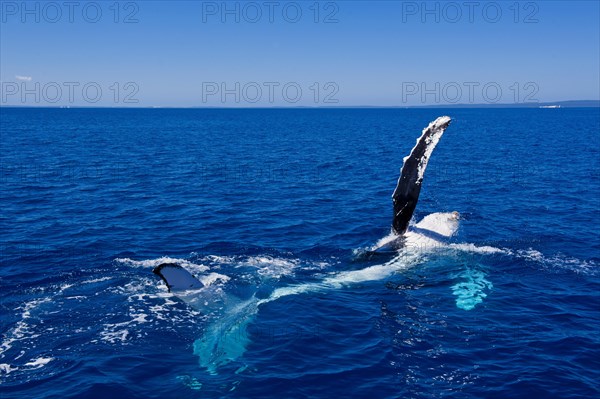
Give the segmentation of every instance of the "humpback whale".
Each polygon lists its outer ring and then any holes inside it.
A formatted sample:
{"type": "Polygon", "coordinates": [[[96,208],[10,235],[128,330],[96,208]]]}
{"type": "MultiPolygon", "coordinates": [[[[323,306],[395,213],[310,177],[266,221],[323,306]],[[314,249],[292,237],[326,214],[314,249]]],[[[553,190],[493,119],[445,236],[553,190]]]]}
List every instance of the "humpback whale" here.
{"type": "MultiPolygon", "coordinates": [[[[409,155],[404,158],[397,185],[392,195],[393,207],[393,216],[391,234],[381,240],[369,253],[373,254],[382,253],[392,253],[405,246],[433,246],[454,234],[458,228],[459,212],[429,214],[409,231],[409,225],[416,207],[419,197],[425,172],[430,158],[441,137],[450,124],[451,118],[447,116],[441,116],[428,125],[417,140],[409,155]]],[[[167,286],[169,291],[182,291],[200,289],[205,285],[177,263],[164,263],[153,269],[154,273],[160,276],[167,286]]]]}
{"type": "Polygon", "coordinates": [[[273,290],[269,296],[259,299],[254,295],[248,299],[237,298],[233,295],[226,295],[221,287],[206,281],[202,282],[179,264],[175,263],[163,263],[152,269],[165,283],[168,290],[204,314],[219,315],[219,321],[208,325],[202,337],[194,342],[194,353],[199,356],[201,366],[206,368],[210,373],[216,373],[217,367],[241,356],[244,352],[249,339],[245,328],[257,313],[261,305],[285,296],[336,288],[353,283],[379,280],[406,268],[408,264],[418,261],[420,251],[439,247],[445,239],[453,235],[458,227],[459,216],[457,212],[430,214],[414,225],[409,226],[418,201],[426,168],[432,153],[451,120],[448,116],[443,116],[430,123],[423,131],[409,155],[404,159],[397,185],[392,195],[393,205],[393,215],[391,233],[379,241],[368,253],[377,254],[394,254],[395,258],[385,263],[371,266],[358,270],[343,271],[328,276],[321,281],[280,287],[273,290]],[[406,251],[402,256],[399,251],[406,251]]]}

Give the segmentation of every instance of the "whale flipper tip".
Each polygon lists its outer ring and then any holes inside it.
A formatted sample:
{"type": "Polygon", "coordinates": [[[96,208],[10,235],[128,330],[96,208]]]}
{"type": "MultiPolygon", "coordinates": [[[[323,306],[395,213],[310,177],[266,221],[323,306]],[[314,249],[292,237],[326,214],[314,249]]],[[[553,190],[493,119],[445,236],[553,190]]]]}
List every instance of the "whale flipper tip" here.
{"type": "Polygon", "coordinates": [[[197,289],[201,288],[205,285],[201,282],[181,266],[175,263],[163,263],[153,269],[153,273],[160,276],[167,286],[169,292],[176,291],[182,291],[192,289],[197,289]]]}

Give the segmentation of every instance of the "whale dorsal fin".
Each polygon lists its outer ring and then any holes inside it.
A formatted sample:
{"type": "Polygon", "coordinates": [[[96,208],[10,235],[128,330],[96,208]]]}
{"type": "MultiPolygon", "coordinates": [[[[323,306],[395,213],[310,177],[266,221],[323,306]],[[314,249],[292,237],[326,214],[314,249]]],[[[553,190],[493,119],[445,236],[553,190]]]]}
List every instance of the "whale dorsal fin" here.
{"type": "Polygon", "coordinates": [[[424,129],[415,146],[412,150],[409,156],[405,157],[399,180],[396,188],[392,196],[394,207],[394,216],[392,226],[393,231],[399,235],[404,234],[407,230],[418,200],[425,171],[430,157],[439,140],[450,123],[452,118],[443,115],[432,122],[424,129]]]}

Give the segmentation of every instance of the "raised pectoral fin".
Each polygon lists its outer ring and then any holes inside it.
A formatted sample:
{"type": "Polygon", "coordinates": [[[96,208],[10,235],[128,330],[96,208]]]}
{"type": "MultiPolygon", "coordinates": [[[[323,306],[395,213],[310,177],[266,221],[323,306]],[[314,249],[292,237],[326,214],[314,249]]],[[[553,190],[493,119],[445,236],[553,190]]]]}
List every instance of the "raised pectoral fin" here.
{"type": "Polygon", "coordinates": [[[153,273],[159,275],[166,284],[170,292],[173,291],[182,291],[202,288],[204,285],[189,272],[179,265],[174,263],[164,263],[153,269],[153,273]]]}
{"type": "Polygon", "coordinates": [[[392,196],[394,207],[394,216],[392,226],[394,232],[399,235],[404,234],[408,228],[409,223],[417,204],[425,171],[430,157],[439,140],[452,120],[447,116],[443,116],[430,123],[428,127],[424,129],[410,155],[405,158],[397,186],[392,196]]]}

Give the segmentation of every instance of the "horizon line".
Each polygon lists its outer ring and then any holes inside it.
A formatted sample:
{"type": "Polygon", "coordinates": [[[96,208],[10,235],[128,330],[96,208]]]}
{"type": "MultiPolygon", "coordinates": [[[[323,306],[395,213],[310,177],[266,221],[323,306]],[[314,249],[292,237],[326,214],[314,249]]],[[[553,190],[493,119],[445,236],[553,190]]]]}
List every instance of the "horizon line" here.
{"type": "Polygon", "coordinates": [[[304,105],[293,106],[285,105],[261,106],[200,106],[196,105],[188,106],[180,106],[160,105],[138,106],[134,105],[130,106],[124,105],[109,106],[105,105],[6,105],[0,104],[0,108],[33,108],[66,109],[78,108],[89,109],[350,109],[355,108],[408,109],[438,109],[491,108],[537,108],[551,106],[571,105],[570,108],[600,108],[600,100],[560,100],[558,101],[532,102],[530,103],[481,103],[469,104],[470,103],[451,104],[398,105],[316,105],[318,106],[304,105]],[[578,105],[574,105],[574,103],[582,103],[578,105]]]}

